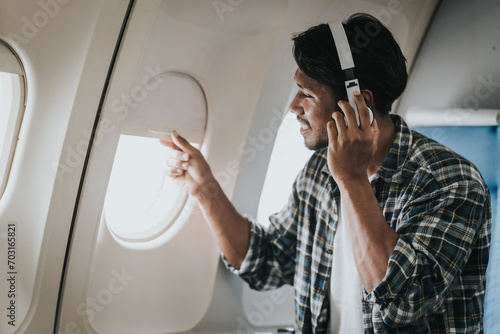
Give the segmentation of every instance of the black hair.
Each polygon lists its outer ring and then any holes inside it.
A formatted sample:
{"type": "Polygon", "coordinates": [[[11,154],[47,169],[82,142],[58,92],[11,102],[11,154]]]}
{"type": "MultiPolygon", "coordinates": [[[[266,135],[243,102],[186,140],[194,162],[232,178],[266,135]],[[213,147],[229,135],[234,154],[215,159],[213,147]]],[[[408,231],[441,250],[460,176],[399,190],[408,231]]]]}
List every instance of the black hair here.
{"type": "MultiPolygon", "coordinates": [[[[374,95],[374,107],[381,112],[389,113],[393,103],[402,93],[405,89],[408,77],[406,66],[406,60],[399,46],[391,33],[381,22],[371,15],[361,13],[350,16],[343,24],[350,46],[355,66],[355,74],[358,79],[361,89],[369,89],[374,95]]],[[[327,24],[320,24],[293,36],[293,54],[298,67],[309,77],[330,89],[335,99],[340,100],[347,100],[345,85],[345,76],[341,68],[339,59],[331,31],[327,24]]]]}

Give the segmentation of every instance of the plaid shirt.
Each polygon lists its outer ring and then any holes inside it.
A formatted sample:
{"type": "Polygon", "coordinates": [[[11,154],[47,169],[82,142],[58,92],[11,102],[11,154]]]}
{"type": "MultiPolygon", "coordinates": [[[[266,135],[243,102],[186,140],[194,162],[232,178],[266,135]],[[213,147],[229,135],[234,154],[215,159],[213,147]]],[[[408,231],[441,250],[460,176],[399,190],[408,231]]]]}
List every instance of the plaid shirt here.
{"type": "MultiPolygon", "coordinates": [[[[482,320],[486,269],[488,261],[491,227],[491,209],[489,192],[478,170],[467,160],[440,144],[410,129],[399,116],[392,115],[397,131],[394,143],[388,155],[372,181],[372,187],[387,222],[399,235],[397,244],[390,257],[385,276],[370,294],[363,290],[363,323],[366,333],[482,333],[482,320]]],[[[295,291],[296,333],[324,333],[328,330],[329,300],[328,296],[334,238],[338,219],[337,210],[340,193],[328,169],[325,149],[315,152],[296,180],[288,204],[278,213],[270,217],[270,227],[265,229],[250,219],[251,232],[249,249],[240,270],[229,267],[249,283],[252,288],[262,290],[276,288],[284,284],[293,284],[295,291]]]]}

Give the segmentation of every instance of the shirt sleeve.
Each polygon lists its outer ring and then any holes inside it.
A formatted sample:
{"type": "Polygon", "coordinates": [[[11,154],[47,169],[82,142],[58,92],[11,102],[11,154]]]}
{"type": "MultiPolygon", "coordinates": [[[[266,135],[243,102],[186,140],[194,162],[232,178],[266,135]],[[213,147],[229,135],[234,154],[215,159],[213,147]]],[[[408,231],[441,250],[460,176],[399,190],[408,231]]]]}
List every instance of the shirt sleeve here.
{"type": "Polygon", "coordinates": [[[250,238],[249,247],[245,258],[238,271],[228,263],[222,253],[222,259],[225,264],[233,273],[237,274],[242,278],[249,283],[250,287],[257,290],[267,290],[277,288],[285,284],[293,284],[295,271],[297,236],[297,229],[301,202],[299,195],[298,185],[302,178],[300,173],[294,184],[293,190],[287,203],[280,212],[274,214],[269,217],[270,223],[269,228],[265,228],[257,222],[251,218],[246,217],[250,224],[250,238]]]}
{"type": "Polygon", "coordinates": [[[482,258],[483,263],[475,263],[467,271],[466,281],[470,284],[481,284],[482,274],[486,268],[489,245],[488,234],[484,232],[491,219],[491,212],[489,208],[489,193],[486,187],[478,181],[470,180],[461,180],[444,187],[434,185],[433,192],[427,192],[405,204],[397,229],[399,238],[389,260],[385,276],[370,294],[364,291],[364,300],[375,303],[374,308],[385,324],[391,327],[397,327],[407,325],[439,309],[446,299],[451,287],[457,284],[464,284],[461,275],[474,248],[479,248],[479,255],[474,256],[482,258]]]}

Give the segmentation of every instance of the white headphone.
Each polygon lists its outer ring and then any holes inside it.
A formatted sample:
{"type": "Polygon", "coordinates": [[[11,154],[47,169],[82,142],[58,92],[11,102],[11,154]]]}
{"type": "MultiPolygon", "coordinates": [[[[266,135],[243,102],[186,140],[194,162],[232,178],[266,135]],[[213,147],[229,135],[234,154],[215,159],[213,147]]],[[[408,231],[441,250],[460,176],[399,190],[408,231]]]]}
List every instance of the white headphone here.
{"type": "MultiPolygon", "coordinates": [[[[353,97],[353,92],[357,91],[361,92],[358,81],[354,73],[354,63],[351,50],[349,44],[343,25],[341,21],[335,21],[328,24],[332,33],[342,69],[345,76],[345,85],[349,103],[354,108],[358,127],[360,124],[359,113],[353,97]]],[[[370,125],[373,121],[373,112],[369,105],[370,115],[370,125]]]]}

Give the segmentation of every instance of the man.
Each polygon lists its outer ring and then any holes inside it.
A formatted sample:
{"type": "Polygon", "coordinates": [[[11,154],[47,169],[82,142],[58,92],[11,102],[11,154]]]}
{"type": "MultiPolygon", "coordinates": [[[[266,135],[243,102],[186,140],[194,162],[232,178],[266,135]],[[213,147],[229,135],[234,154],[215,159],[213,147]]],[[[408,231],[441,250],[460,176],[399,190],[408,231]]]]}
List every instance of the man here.
{"type": "Polygon", "coordinates": [[[306,146],[315,152],[297,177],[288,204],[278,213],[270,217],[270,227],[266,229],[239,214],[223,193],[203,156],[177,133],[163,143],[176,151],[168,162],[167,173],[182,183],[200,205],[230,268],[256,289],[272,289],[288,283],[295,287],[296,332],[304,333],[481,333],[486,268],[488,260],[491,220],[489,192],[476,168],[468,161],[441,145],[409,129],[399,116],[389,114],[392,103],[405,89],[407,78],[405,59],[391,34],[378,20],[360,13],[351,17],[343,24],[352,48],[356,72],[362,90],[353,95],[360,114],[360,127],[356,122],[353,108],[348,103],[337,52],[328,25],[318,25],[294,37],[294,56],[298,66],[294,76],[299,89],[289,109],[297,115],[306,146]],[[366,100],[374,106],[374,120],[371,125],[366,100]],[[369,37],[356,44],[362,34],[369,37]]]}

